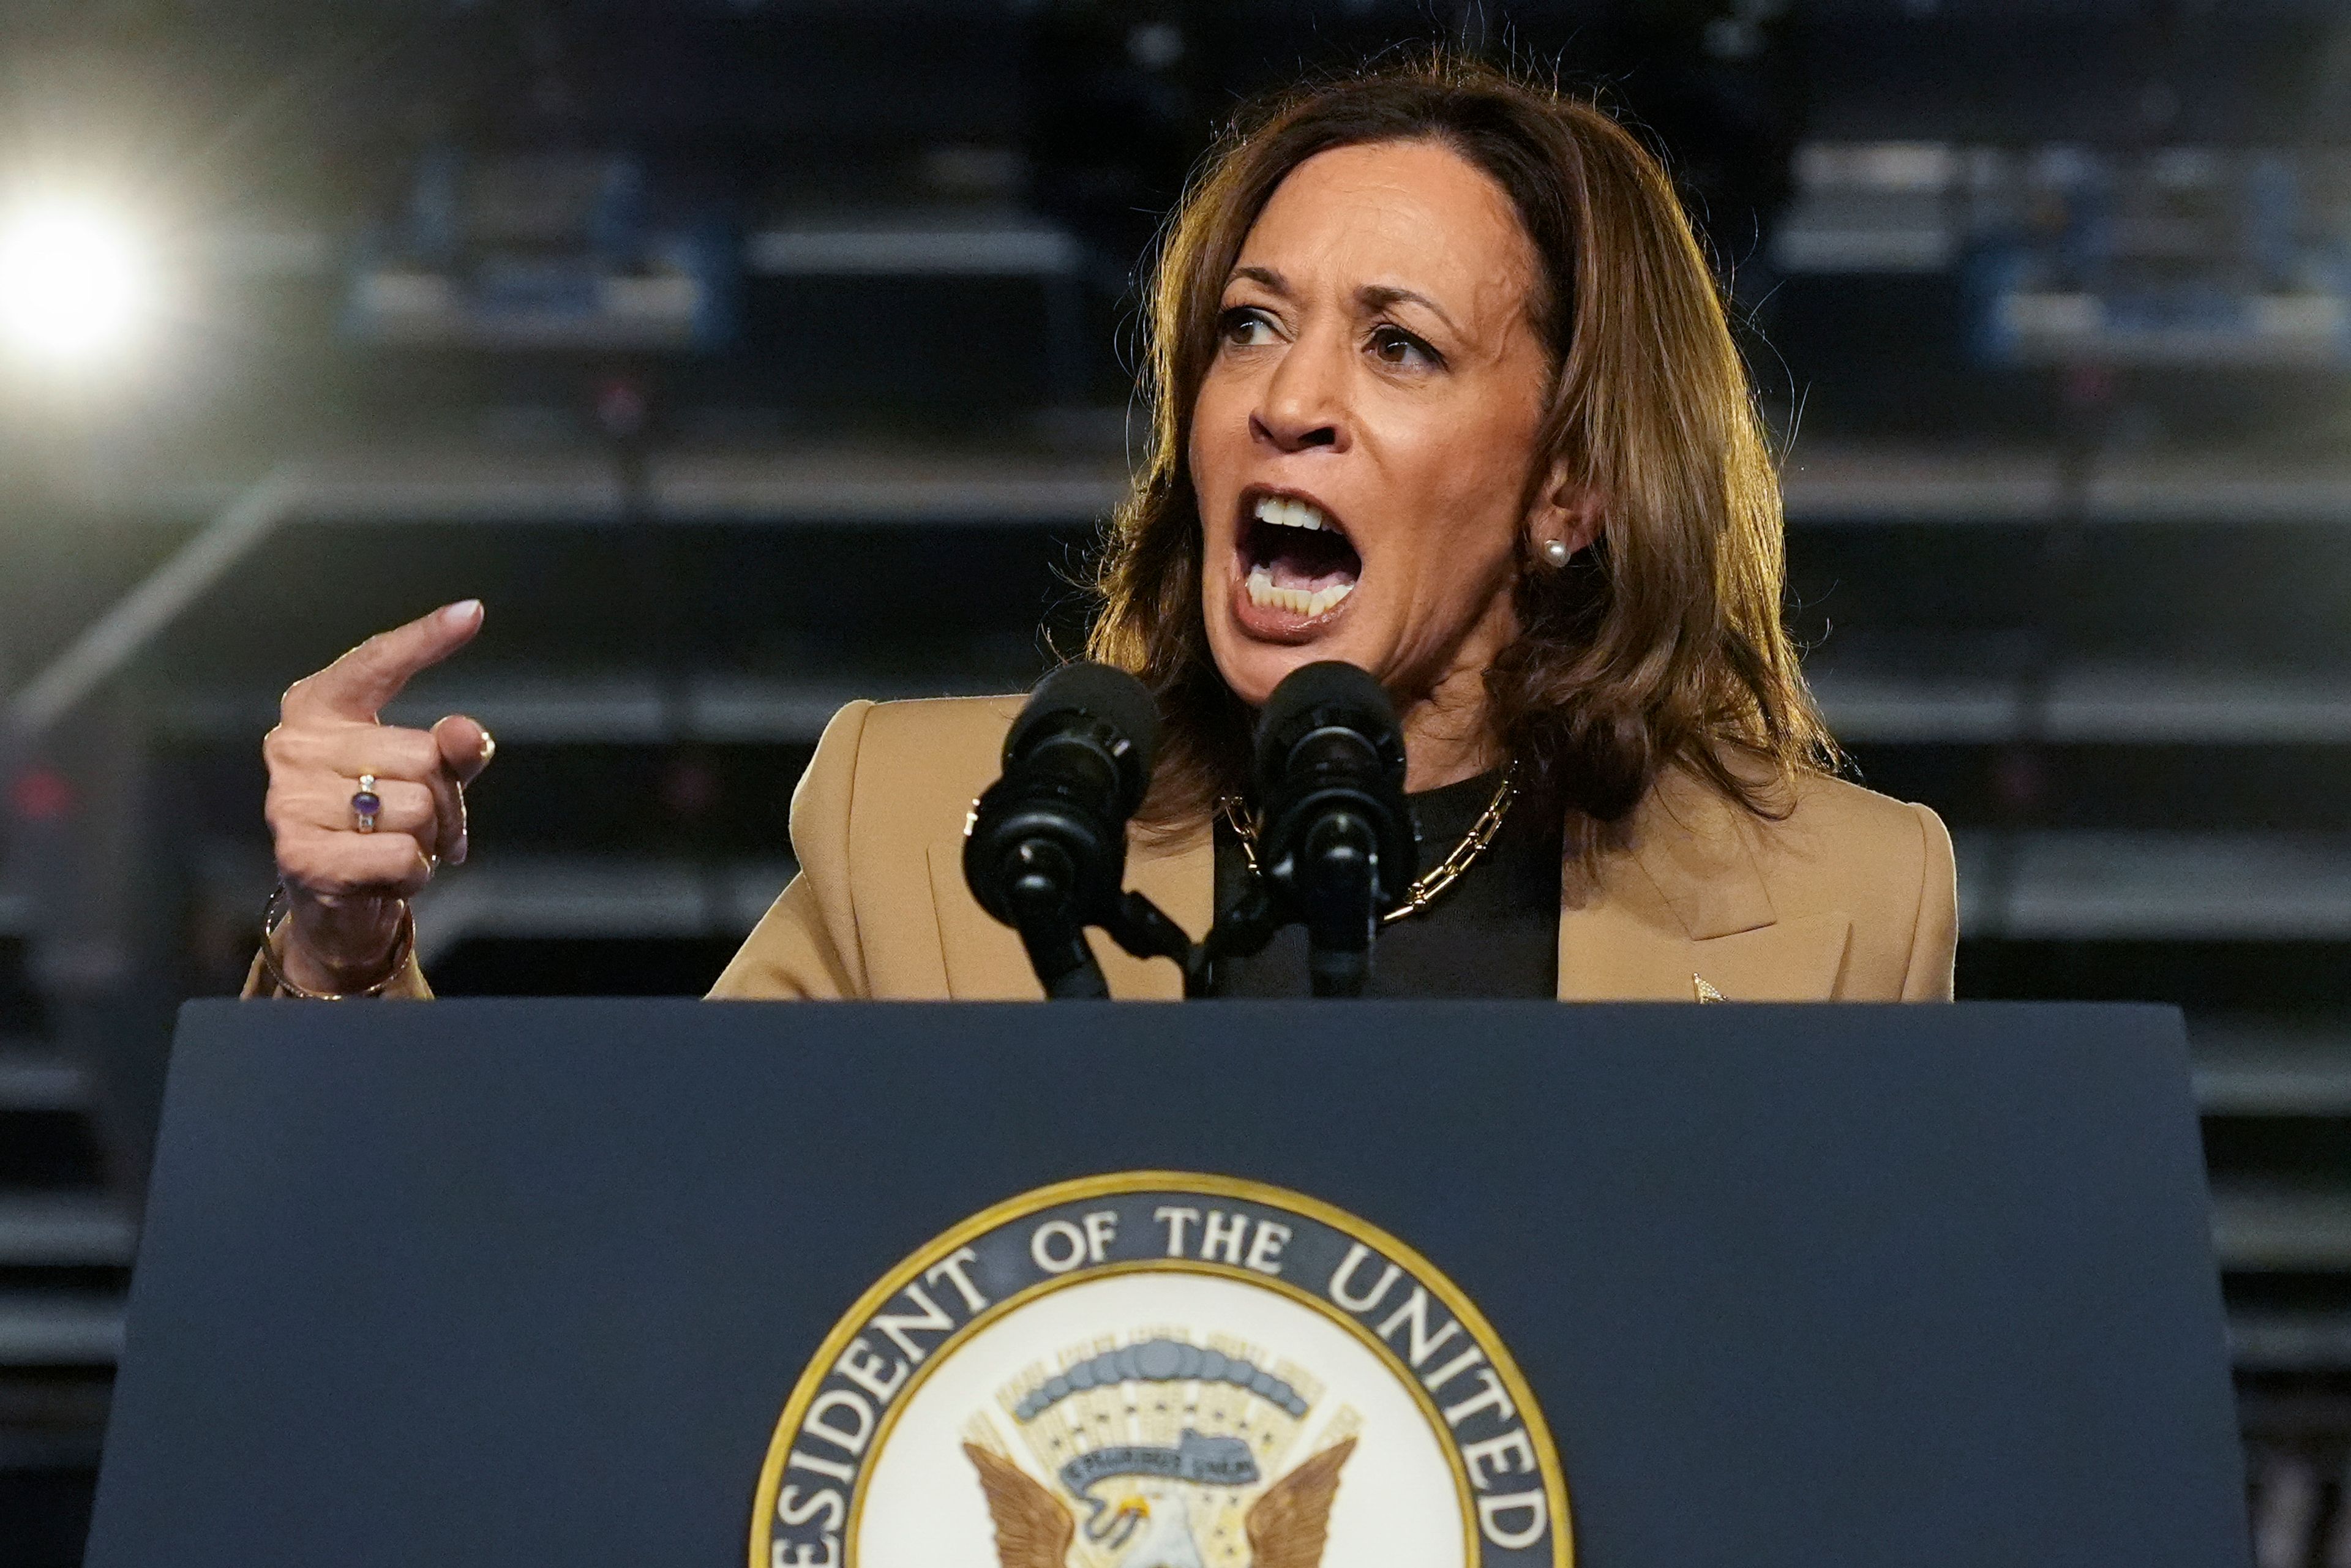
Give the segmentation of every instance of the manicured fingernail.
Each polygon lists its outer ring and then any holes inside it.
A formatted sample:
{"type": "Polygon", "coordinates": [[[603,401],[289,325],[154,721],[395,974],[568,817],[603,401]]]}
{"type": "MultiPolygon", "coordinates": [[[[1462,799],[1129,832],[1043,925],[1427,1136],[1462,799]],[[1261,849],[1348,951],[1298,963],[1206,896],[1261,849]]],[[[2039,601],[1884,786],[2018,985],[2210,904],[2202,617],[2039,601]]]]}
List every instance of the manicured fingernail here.
{"type": "Polygon", "coordinates": [[[448,857],[449,864],[462,864],[465,862],[468,852],[468,834],[462,831],[457,838],[448,857]]]}
{"type": "Polygon", "coordinates": [[[483,606],[478,599],[469,599],[446,606],[441,613],[445,622],[453,628],[471,622],[481,612],[483,606]]]}

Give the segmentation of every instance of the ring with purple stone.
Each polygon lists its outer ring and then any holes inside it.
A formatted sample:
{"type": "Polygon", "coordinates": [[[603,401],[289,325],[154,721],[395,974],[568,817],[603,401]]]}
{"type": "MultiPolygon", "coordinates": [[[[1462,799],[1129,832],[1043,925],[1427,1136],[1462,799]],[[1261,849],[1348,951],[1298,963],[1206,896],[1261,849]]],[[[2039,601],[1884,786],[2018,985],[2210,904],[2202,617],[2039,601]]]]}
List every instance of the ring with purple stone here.
{"type": "Polygon", "coordinates": [[[358,780],[358,789],[351,797],[350,803],[354,817],[356,831],[364,834],[377,831],[377,819],[381,808],[381,800],[375,789],[376,779],[372,774],[361,774],[358,780]]]}

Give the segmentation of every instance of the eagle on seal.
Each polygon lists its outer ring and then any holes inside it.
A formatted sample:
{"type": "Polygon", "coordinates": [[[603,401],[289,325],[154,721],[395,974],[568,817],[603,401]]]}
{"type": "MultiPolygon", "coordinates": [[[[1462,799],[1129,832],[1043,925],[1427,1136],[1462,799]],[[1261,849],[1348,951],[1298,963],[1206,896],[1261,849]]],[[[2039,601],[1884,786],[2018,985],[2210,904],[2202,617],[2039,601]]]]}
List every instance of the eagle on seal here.
{"type": "MultiPolygon", "coordinates": [[[[1352,1436],[1305,1460],[1271,1485],[1249,1508],[1243,1521],[1251,1555],[1249,1568],[1320,1568],[1341,1469],[1352,1453],[1357,1439],[1352,1436]]],[[[1075,1516],[1052,1492],[1006,1458],[967,1442],[963,1448],[978,1472],[996,1530],[998,1555],[1003,1568],[1066,1568],[1076,1529],[1075,1516]]],[[[1180,1506],[1150,1521],[1119,1561],[1118,1568],[1198,1568],[1202,1561],[1180,1506]]]]}

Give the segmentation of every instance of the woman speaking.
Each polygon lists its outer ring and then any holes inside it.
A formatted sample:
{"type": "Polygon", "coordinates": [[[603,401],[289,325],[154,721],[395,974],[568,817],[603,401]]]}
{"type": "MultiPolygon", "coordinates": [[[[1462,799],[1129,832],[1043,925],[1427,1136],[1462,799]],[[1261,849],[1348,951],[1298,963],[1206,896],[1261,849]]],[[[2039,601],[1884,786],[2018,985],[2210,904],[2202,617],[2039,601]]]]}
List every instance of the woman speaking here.
{"type": "MultiPolygon", "coordinates": [[[[1128,880],[1198,936],[1256,873],[1249,768],[1252,715],[1292,670],[1334,659],[1370,673],[1395,704],[1426,873],[1383,925],[1373,995],[1579,998],[1934,1000],[1951,995],[1956,904],[1949,840],[1934,814],[1844,783],[1781,618],[1784,543],[1776,477],[1719,295],[1670,184],[1654,160],[1604,112],[1484,68],[1443,60],[1300,90],[1246,120],[1222,145],[1173,220],[1153,286],[1150,447],[1101,566],[1090,653],[1142,677],[1161,708],[1160,764],[1132,832],[1128,880]]],[[[791,804],[799,873],[715,985],[716,998],[1017,998],[1040,995],[1018,936],[987,916],[964,884],[960,852],[967,810],[994,776],[1019,697],[852,705],[831,720],[791,804]]],[[[280,887],[250,990],[256,995],[423,995],[408,904],[442,861],[465,857],[463,788],[490,758],[487,733],[461,716],[423,732],[378,726],[373,716],[408,677],[471,638],[482,611],[470,601],[381,635],[292,688],[265,748],[280,887]]],[[[1219,995],[1305,995],[1303,937],[1294,927],[1260,955],[1218,966],[1219,995]]],[[[1101,961],[1114,996],[1177,996],[1177,971],[1104,948],[1101,961]]]]}

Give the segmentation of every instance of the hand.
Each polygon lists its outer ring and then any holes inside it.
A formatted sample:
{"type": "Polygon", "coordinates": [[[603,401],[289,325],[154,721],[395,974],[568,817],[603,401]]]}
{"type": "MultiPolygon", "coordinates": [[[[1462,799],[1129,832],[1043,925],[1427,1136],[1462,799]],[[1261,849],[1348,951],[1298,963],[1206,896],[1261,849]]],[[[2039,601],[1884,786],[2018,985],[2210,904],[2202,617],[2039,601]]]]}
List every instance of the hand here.
{"type": "Polygon", "coordinates": [[[423,889],[439,862],[461,863],[468,853],[463,789],[489,763],[495,744],[484,727],[464,716],[444,716],[430,731],[384,727],[376,716],[415,674],[466,645],[480,629],[484,607],[469,599],[373,637],[285,692],[279,723],[265,738],[263,749],[270,778],[265,812],[289,906],[277,957],[287,978],[304,989],[340,993],[366,988],[383,978],[400,928],[403,901],[423,889]],[[351,800],[365,774],[372,774],[381,805],[373,832],[359,832],[351,800]]]}

